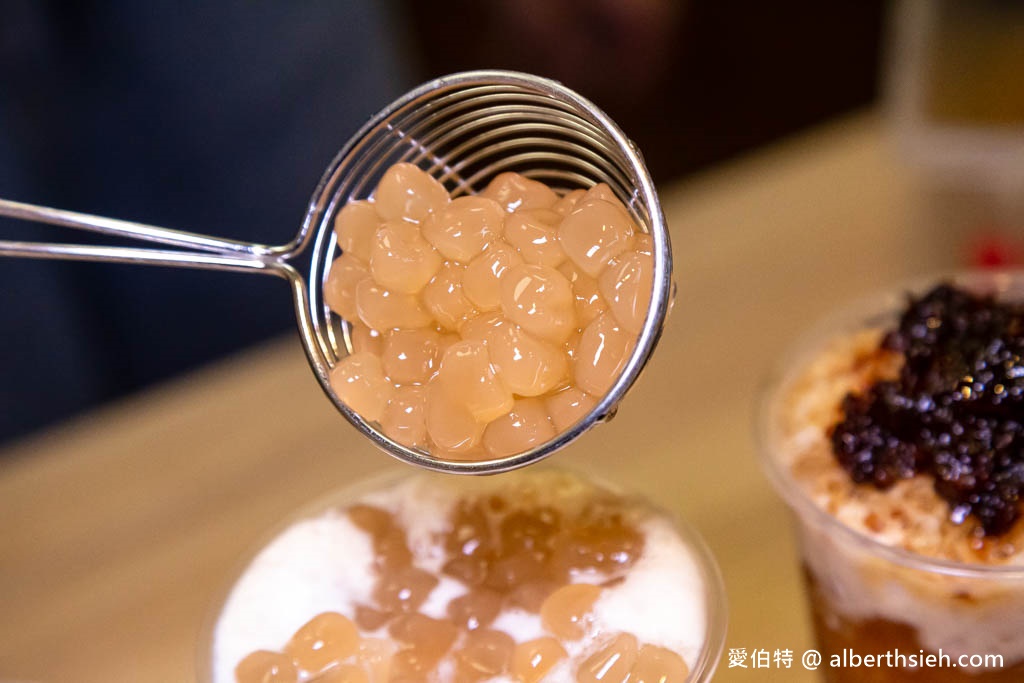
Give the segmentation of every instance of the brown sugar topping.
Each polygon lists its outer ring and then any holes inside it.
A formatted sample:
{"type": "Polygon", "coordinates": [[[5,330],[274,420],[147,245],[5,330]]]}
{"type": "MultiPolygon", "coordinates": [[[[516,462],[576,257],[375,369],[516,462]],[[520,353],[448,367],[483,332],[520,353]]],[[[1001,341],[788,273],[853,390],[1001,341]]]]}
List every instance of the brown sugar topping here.
{"type": "Polygon", "coordinates": [[[972,518],[986,536],[1007,534],[1021,516],[1021,501],[1024,494],[1024,304],[998,301],[992,296],[978,296],[950,285],[940,285],[919,298],[911,299],[897,326],[886,335],[879,350],[899,353],[904,360],[897,377],[873,382],[864,392],[847,394],[842,403],[843,418],[832,428],[831,438],[834,454],[854,482],[870,484],[882,491],[921,474],[932,478],[935,493],[949,504],[949,518],[958,525],[972,518]]]}

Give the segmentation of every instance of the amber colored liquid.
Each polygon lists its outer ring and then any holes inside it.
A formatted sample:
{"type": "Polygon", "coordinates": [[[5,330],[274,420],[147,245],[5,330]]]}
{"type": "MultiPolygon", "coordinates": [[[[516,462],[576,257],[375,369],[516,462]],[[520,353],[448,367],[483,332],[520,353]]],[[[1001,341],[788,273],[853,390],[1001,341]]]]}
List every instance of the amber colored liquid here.
{"type": "Polygon", "coordinates": [[[972,670],[968,673],[955,668],[830,668],[826,665],[833,655],[841,655],[844,650],[863,655],[898,651],[907,654],[930,653],[921,644],[916,629],[907,624],[878,618],[863,620],[849,619],[842,616],[819,587],[810,571],[805,567],[803,572],[808,592],[818,649],[823,654],[822,679],[828,683],[1017,683],[1024,681],[1024,661],[999,670],[972,670]]]}

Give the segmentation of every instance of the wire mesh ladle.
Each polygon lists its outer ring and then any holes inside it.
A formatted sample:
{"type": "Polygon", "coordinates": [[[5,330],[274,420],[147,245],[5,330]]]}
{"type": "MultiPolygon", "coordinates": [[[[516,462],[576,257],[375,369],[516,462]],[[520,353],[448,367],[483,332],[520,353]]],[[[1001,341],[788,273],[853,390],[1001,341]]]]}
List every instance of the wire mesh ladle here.
{"type": "Polygon", "coordinates": [[[288,280],[293,292],[300,335],[309,362],[325,393],[351,424],[392,456],[424,468],[457,473],[484,474],[514,469],[538,461],[573,441],[593,425],[610,417],[650,357],[661,331],[671,298],[671,252],[665,221],[651,179],[638,151],[611,119],[590,102],[557,82],[527,74],[503,71],[474,71],[443,77],[417,87],[378,113],[346,144],[330,164],[314,192],[298,235],[286,245],[270,246],[213,237],[0,199],[0,215],[155,243],[171,248],[151,248],[0,241],[0,256],[133,263],[273,274],[288,280]],[[654,279],[650,304],[634,351],[610,390],[582,420],[542,445],[509,457],[480,461],[446,460],[393,441],[342,402],[329,384],[329,371],[352,350],[349,325],[326,307],[321,289],[338,251],[333,226],[335,215],[349,200],[368,199],[387,167],[399,162],[414,163],[444,184],[453,197],[478,192],[500,172],[514,171],[565,192],[606,182],[654,244],[654,279]],[[309,254],[308,281],[294,264],[309,254]]]}

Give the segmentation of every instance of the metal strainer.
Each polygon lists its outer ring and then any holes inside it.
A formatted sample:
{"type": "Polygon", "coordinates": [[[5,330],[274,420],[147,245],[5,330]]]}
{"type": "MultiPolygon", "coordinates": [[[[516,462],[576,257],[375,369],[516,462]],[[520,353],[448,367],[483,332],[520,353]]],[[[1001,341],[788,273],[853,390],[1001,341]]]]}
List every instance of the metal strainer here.
{"type": "Polygon", "coordinates": [[[0,199],[0,215],[152,242],[173,248],[148,249],[127,247],[0,241],[0,256],[122,262],[272,274],[284,278],[292,288],[300,335],[309,363],[328,398],[357,429],[392,456],[426,469],[469,474],[497,473],[536,462],[573,441],[593,425],[609,418],[648,360],[659,337],[671,298],[671,252],[665,221],[651,179],[637,149],[599,108],[559,83],[528,74],[503,71],[474,71],[442,77],[416,88],[382,110],[349,140],[330,164],[314,192],[300,230],[292,241],[279,247],[248,243],[14,202],[0,199]],[[614,385],[583,420],[544,444],[514,456],[484,461],[443,460],[393,441],[339,400],[327,378],[332,367],[351,350],[350,326],[328,309],[321,289],[338,250],[333,229],[335,214],[350,200],[368,198],[388,167],[398,162],[413,162],[443,183],[453,197],[477,192],[499,173],[511,170],[565,191],[607,183],[631,213],[637,224],[652,236],[654,247],[654,282],[651,302],[635,350],[614,385]],[[301,273],[302,267],[308,268],[308,280],[301,273]]]}

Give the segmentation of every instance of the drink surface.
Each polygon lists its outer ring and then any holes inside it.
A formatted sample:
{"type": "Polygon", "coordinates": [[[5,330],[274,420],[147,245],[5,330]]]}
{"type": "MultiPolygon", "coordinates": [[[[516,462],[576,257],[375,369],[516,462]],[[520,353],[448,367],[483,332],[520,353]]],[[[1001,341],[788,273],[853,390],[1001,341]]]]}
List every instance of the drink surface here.
{"type": "Polygon", "coordinates": [[[331,681],[346,667],[357,667],[366,681],[582,681],[659,680],[682,683],[699,660],[707,638],[708,588],[698,560],[670,518],[640,500],[624,497],[563,472],[547,470],[471,480],[421,475],[401,480],[294,523],[257,555],[231,592],[215,628],[213,651],[213,683],[261,681],[272,668],[282,681],[331,681]],[[308,644],[323,641],[314,652],[308,644]]]}

